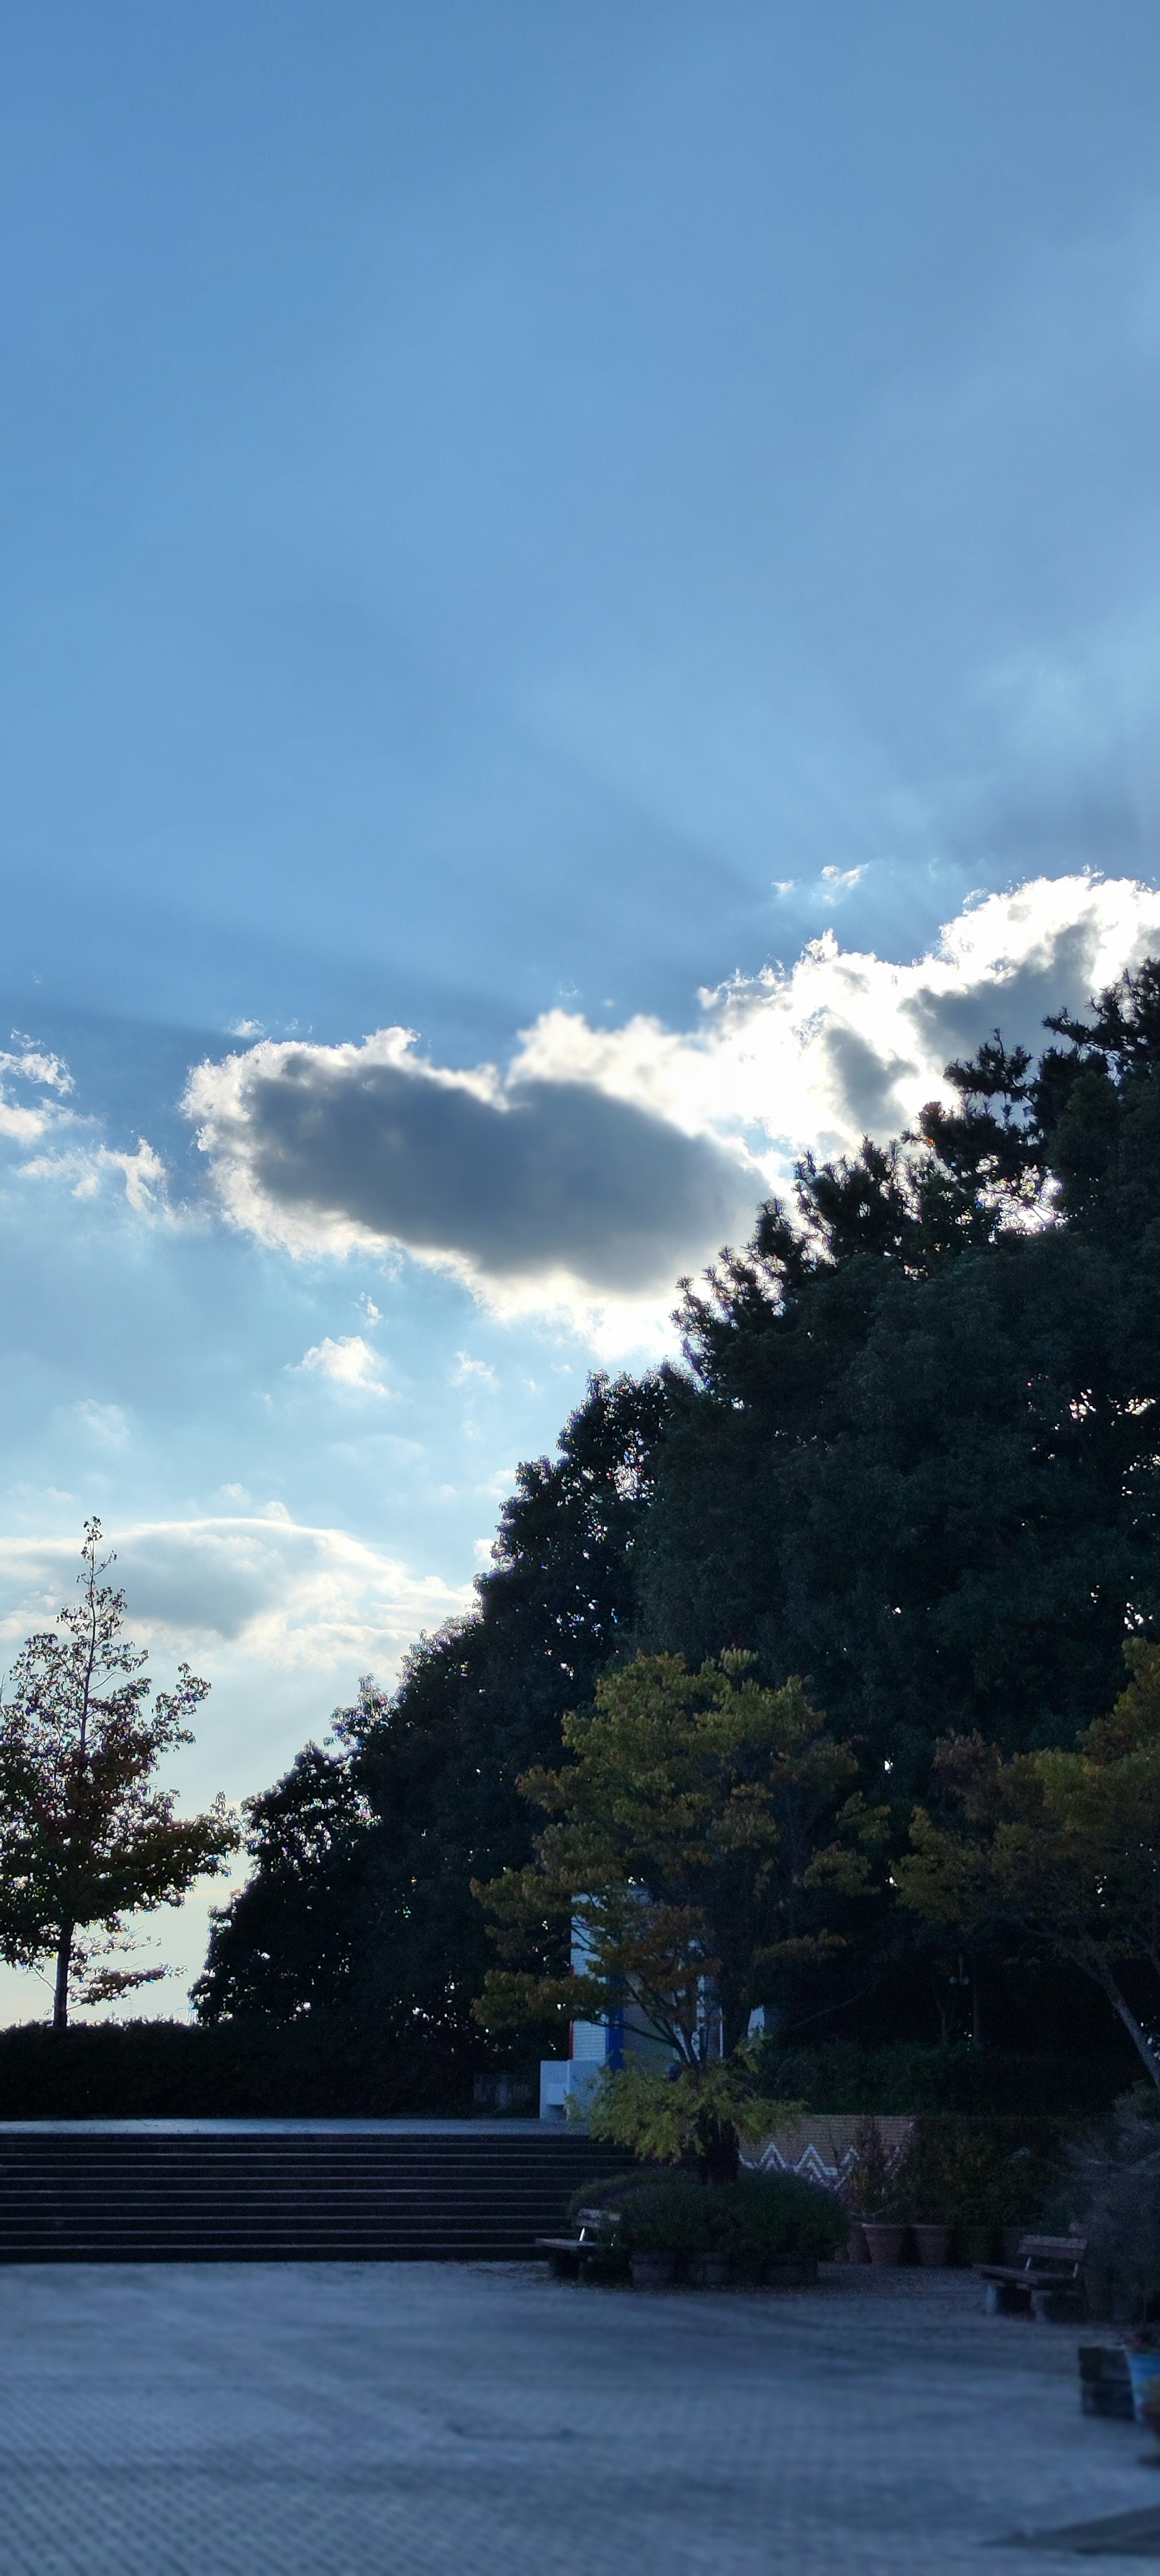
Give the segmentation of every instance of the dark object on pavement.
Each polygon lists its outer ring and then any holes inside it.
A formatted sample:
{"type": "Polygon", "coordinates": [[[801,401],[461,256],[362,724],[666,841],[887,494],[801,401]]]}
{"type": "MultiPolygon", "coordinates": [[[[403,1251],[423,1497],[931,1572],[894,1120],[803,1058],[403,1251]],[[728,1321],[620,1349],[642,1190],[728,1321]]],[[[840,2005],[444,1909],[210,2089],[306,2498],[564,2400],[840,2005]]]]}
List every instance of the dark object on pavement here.
{"type": "Polygon", "coordinates": [[[999,2546],[1054,2550],[1061,2553],[1126,2557],[1160,2557],[1160,2509],[1151,2507],[1096,2520],[1032,2533],[1020,2532],[1004,2535],[999,2546]]]}
{"type": "Polygon", "coordinates": [[[1127,2351],[1120,2345],[1079,2346],[1078,2355],[1082,2412],[1086,2414],[1134,2422],[1134,2405],[1127,2351]]]}
{"type": "Polygon", "coordinates": [[[1078,2236],[1054,2237],[1028,2235],[1021,2240],[1019,2265],[982,2265],[977,2268],[987,2287],[986,2305],[988,2313],[1029,2313],[1042,2322],[1086,2315],[1086,2296],[1082,2279],[1082,2267],[1087,2250],[1086,2239],[1078,2236]]]}

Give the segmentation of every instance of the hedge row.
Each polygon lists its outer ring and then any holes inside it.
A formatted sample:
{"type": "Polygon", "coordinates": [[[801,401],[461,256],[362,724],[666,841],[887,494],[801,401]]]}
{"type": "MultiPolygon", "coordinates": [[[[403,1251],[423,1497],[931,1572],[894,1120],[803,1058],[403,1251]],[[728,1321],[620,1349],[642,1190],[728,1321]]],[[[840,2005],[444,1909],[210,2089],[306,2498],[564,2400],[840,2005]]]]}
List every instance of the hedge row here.
{"type": "MultiPolygon", "coordinates": [[[[466,2114],[474,2108],[477,2087],[491,2107],[534,2108],[535,2066],[514,2063],[504,2083],[479,2039],[429,2031],[396,2034],[320,2019],[285,2024],[259,2018],[203,2026],[157,2019],[78,2026],[58,2035],[40,2023],[0,2030],[0,2118],[169,2117],[338,2117],[466,2114]]],[[[765,2050],[762,2086],[777,2097],[825,2113],[952,2113],[1077,2116],[1099,2112],[1134,2079],[1121,2057],[1035,2055],[901,2044],[875,2048],[837,2041],[813,2050],[765,2050]]]]}
{"type": "Polygon", "coordinates": [[[813,2048],[779,2049],[767,2042],[762,2052],[762,2087],[777,2099],[801,2102],[811,2111],[830,2114],[911,2114],[935,2112],[1001,2116],[1076,2116],[1097,2114],[1139,2079],[1141,2071],[1133,2052],[1055,2054],[976,2049],[967,2044],[942,2048],[905,2042],[874,2047],[836,2040],[813,2048]]]}
{"type": "Polygon", "coordinates": [[[202,2027],[170,2021],[145,2020],[74,2027],[60,2034],[40,2024],[0,2030],[0,2118],[185,2117],[339,2117],[455,2114],[470,2111],[478,2056],[470,2041],[456,2043],[437,2034],[391,2038],[316,2021],[279,2024],[265,2019],[202,2027]]]}

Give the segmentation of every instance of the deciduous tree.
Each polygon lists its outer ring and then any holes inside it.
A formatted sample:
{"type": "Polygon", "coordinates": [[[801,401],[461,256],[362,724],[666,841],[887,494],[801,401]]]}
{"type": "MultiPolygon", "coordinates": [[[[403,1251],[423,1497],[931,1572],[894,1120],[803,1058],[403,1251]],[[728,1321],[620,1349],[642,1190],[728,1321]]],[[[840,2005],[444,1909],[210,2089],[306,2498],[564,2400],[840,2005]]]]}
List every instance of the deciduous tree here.
{"type": "Polygon", "coordinates": [[[536,1837],[536,1860],[475,1889],[492,1916],[504,1966],[489,1972],[477,2012],[489,2028],[549,2016],[607,2020],[630,1999],[635,2015],[687,2066],[742,2046],[754,2006],[768,1994],[782,1966],[839,1946],[842,1936],[826,1922],[827,1898],[856,1896],[867,1887],[882,1821],[850,1787],[858,1766],[849,1746],[836,1741],[796,1680],[775,1692],[758,1684],[745,1653],[729,1654],[690,1673],[680,1657],[642,1657],[597,1685],[594,1709],[564,1719],[565,1767],[524,1776],[520,1791],[552,1819],[536,1837]],[[586,1956],[578,1974],[564,1964],[577,1930],[586,1956]]]}
{"type": "Polygon", "coordinates": [[[1076,1749],[1045,1748],[1004,1759],[999,1749],[977,1737],[948,1739],[939,1749],[936,1772],[950,1816],[941,1822],[923,1805],[914,1810],[910,1853],[894,1862],[893,1875],[904,1904],[929,1919],[971,1931],[1003,1928],[1049,1948],[1096,1983],[1130,2036],[1153,2083],[1160,2088],[1160,2048],[1155,2035],[1160,2018],[1160,1648],[1137,1639],[1124,1646],[1132,1679],[1110,1715],[1089,1726],[1076,1749]],[[1150,2001],[1140,2010],[1130,1997],[1142,1976],[1150,2001]]]}
{"type": "Polygon", "coordinates": [[[152,1775],[161,1756],[194,1739],[186,1723],[210,1687],[181,1665],[176,1690],[158,1694],[151,1708],[146,1655],[124,1635],[125,1595],[101,1581],[113,1559],[99,1560],[101,1523],[86,1522],[80,1600],[59,1613],[57,1628],[30,1636],[16,1659],[0,1708],[0,1952],[10,1964],[28,1966],[55,1959],[53,2026],[65,2028],[72,1994],[84,2004],[110,2000],[165,1973],[158,1969],[121,1969],[111,1962],[126,1945],[124,1917],[178,1902],[200,1876],[218,1871],[238,1840],[223,1799],[198,1817],[178,1816],[173,1792],[158,1788],[152,1775]]]}

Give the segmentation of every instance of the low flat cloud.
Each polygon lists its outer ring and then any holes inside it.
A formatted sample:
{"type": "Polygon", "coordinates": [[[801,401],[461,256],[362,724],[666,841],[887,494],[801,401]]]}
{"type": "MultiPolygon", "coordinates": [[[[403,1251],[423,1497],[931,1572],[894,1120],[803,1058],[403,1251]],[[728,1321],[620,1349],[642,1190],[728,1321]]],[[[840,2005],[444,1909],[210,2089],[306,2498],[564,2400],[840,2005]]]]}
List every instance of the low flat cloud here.
{"type": "MultiPolygon", "coordinates": [[[[266,1513],[138,1523],[105,1533],[117,1551],[110,1580],[127,1590],[131,1632],[161,1652],[192,1659],[223,1648],[255,1661],[255,1668],[326,1673],[344,1666],[390,1674],[420,1629],[432,1629],[469,1604],[471,1592],[423,1574],[342,1529],[296,1524],[283,1510],[272,1506],[266,1513]]],[[[75,1598],[79,1540],[74,1536],[0,1537],[0,1637],[10,1653],[27,1632],[52,1624],[60,1605],[75,1598]]]]}
{"type": "Polygon", "coordinates": [[[390,1028],[355,1044],[324,1046],[269,1041],[194,1070],[185,1099],[221,1201],[236,1224],[297,1254],[393,1248],[456,1272],[499,1308],[569,1306],[575,1315],[661,1316],[676,1278],[748,1231],[758,1199],[783,1184],[800,1152],[840,1153],[913,1124],[925,1101],[945,1093],[944,1064],[1000,1025],[1008,1039],[1036,1043],[1046,1010],[1077,1004],[1160,944],[1160,894],[1137,881],[1078,874],[1032,881],[968,904],[929,951],[907,964],[840,947],[832,931],[811,942],[795,962],[702,993],[697,1025],[681,1031],[641,1014],[617,1028],[594,1027],[582,1013],[556,1008],[523,1033],[510,1067],[452,1071],[421,1059],[410,1032],[390,1028]]]}
{"type": "Polygon", "coordinates": [[[391,1029],[353,1045],[334,1047],[268,1042],[195,1071],[186,1098],[223,1199],[235,1221],[293,1250],[349,1249],[360,1243],[398,1246],[501,1292],[539,1282],[547,1292],[567,1281],[587,1291],[628,1297],[665,1287],[686,1259],[704,1257],[752,1213],[756,1188],[732,1151],[596,1081],[518,1072],[503,1081],[491,1067],[461,1075],[417,1058],[410,1032],[391,1029]]]}

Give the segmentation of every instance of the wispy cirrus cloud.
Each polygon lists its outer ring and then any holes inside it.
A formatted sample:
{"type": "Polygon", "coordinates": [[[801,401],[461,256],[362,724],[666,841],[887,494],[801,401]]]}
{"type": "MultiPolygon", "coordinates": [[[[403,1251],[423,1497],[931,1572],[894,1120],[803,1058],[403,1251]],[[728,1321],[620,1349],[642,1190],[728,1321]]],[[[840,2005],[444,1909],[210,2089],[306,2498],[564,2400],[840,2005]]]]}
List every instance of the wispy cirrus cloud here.
{"type": "Polygon", "coordinates": [[[40,1138],[65,1115],[63,1104],[74,1086],[69,1069],[55,1053],[38,1047],[35,1041],[13,1031],[13,1051],[0,1051],[0,1136],[19,1144],[28,1144],[40,1138]],[[30,1091],[40,1095],[33,1100],[26,1096],[30,1091]]]}

